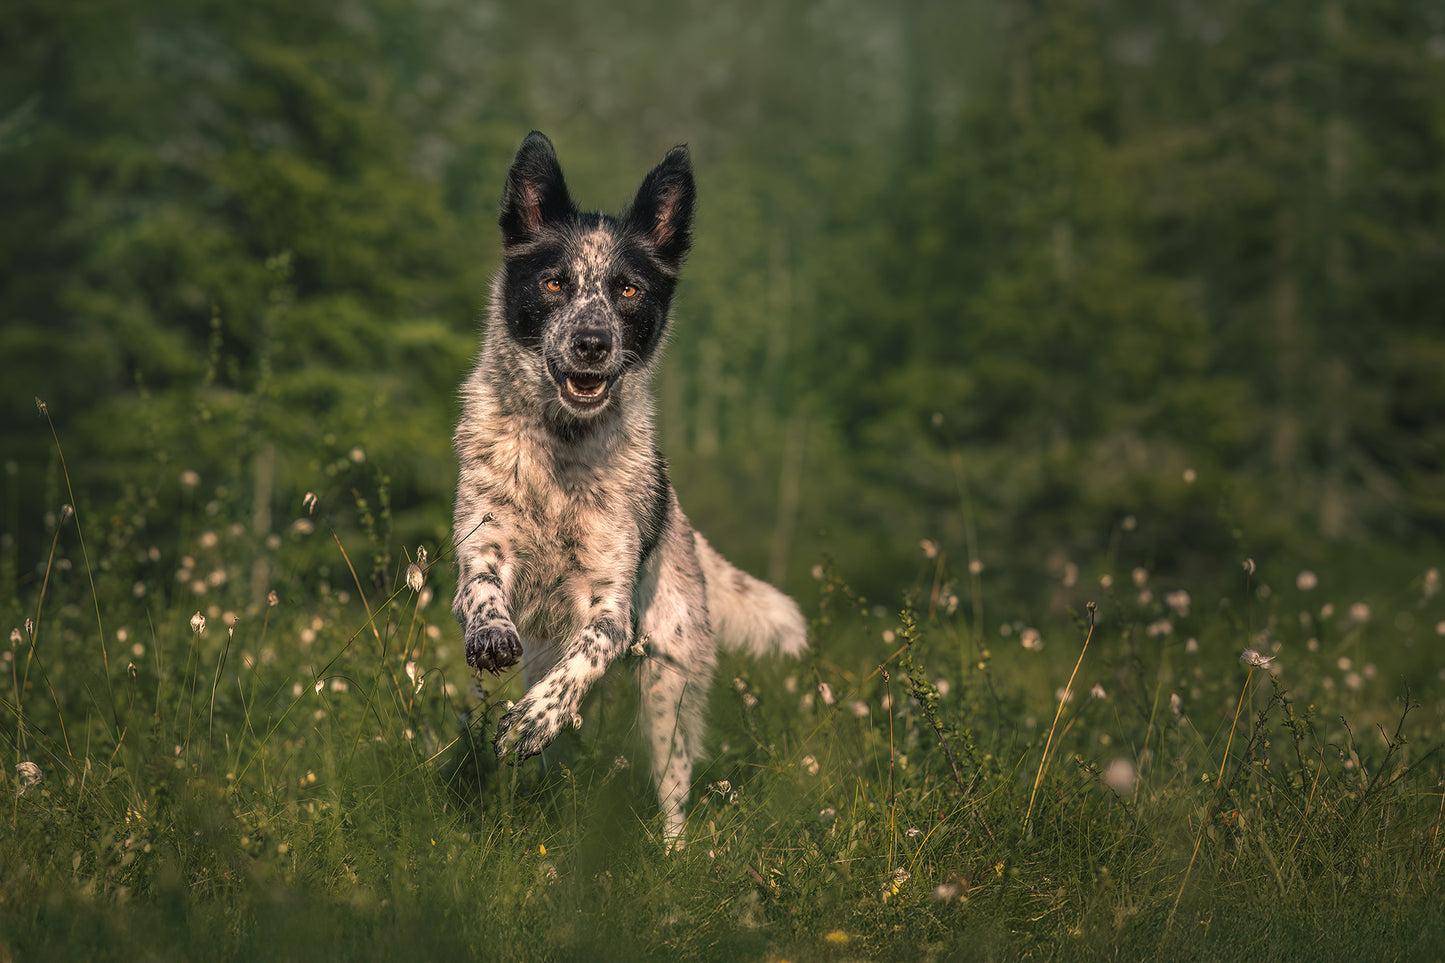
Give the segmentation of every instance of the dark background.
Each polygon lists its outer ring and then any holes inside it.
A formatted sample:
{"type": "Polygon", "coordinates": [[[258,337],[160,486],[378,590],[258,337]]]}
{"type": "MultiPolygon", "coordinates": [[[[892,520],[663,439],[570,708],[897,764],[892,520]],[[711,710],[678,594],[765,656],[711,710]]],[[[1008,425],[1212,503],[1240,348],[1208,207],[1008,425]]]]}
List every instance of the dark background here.
{"type": "MultiPolygon", "coordinates": [[[[456,388],[473,359],[488,279],[500,255],[494,209],[512,152],[532,127],[550,134],[581,203],[616,210],[670,145],[690,143],[701,189],[696,249],[685,272],[658,397],[664,448],[688,514],[736,562],[798,591],[825,557],[865,590],[890,599],[933,572],[918,543],[931,538],[960,570],[973,558],[1023,606],[1045,605],[1072,562],[1088,576],[1108,568],[1122,538],[1155,569],[1186,577],[1257,555],[1309,565],[1432,555],[1445,534],[1445,5],[1403,1],[1141,2],[491,3],[474,0],[228,2],[7,0],[0,22],[0,434],[4,579],[22,595],[40,579],[58,507],[73,497],[86,522],[137,552],[203,513],[244,520],[250,538],[289,537],[307,491],[320,495],[319,523],[384,546],[445,545],[450,516],[456,388]],[[44,399],[65,450],[63,463],[34,398],[44,399]]],[[[295,579],[310,577],[330,541],[296,547],[295,579]]],[[[373,574],[394,577],[395,558],[377,549],[373,574]]]]}

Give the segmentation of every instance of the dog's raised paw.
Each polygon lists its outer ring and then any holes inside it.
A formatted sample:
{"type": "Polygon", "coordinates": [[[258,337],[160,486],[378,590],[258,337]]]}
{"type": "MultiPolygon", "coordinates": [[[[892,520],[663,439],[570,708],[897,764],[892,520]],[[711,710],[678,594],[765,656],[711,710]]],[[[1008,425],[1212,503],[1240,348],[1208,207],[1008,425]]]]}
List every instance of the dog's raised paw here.
{"type": "Polygon", "coordinates": [[[465,634],[465,653],[468,664],[476,669],[489,671],[495,674],[517,662],[521,658],[522,648],[520,638],[516,628],[509,622],[492,620],[484,621],[477,620],[470,624],[465,634]]]}
{"type": "Polygon", "coordinates": [[[502,717],[499,723],[496,739],[496,750],[499,758],[514,756],[519,763],[539,753],[554,741],[561,731],[560,718],[556,713],[545,710],[535,702],[525,698],[502,717]]]}

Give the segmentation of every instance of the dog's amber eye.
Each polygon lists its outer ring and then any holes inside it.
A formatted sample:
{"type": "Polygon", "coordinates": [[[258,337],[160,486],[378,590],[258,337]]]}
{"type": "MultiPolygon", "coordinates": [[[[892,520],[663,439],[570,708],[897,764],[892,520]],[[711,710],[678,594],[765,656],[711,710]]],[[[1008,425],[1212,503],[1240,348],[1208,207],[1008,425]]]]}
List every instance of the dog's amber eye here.
{"type": "Polygon", "coordinates": [[[560,279],[554,278],[548,278],[543,282],[546,289],[553,293],[559,293],[562,289],[562,283],[560,279]]]}
{"type": "Polygon", "coordinates": [[[620,293],[623,298],[631,299],[640,293],[639,288],[629,284],[623,286],[620,293]]]}

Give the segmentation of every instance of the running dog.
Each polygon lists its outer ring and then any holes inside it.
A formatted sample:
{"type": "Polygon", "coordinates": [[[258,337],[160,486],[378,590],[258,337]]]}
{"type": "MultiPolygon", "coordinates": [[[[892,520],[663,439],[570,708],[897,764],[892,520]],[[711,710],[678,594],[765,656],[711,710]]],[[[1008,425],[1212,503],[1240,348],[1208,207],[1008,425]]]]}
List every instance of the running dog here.
{"type": "Polygon", "coordinates": [[[797,656],[806,649],[806,624],[796,603],[777,589],[729,565],[691,525],[680,507],[657,445],[650,388],[682,262],[690,250],[696,191],[688,149],[676,146],[645,178],[631,204],[618,216],[582,212],[571,200],[551,141],[534,131],[522,142],[509,171],[499,211],[504,263],[494,279],[479,362],[462,389],[464,411],[454,437],[460,467],[454,533],[460,575],[453,610],[462,628],[468,665],[494,673],[521,661],[528,692],[500,719],[497,754],[521,761],[545,749],[567,726],[579,726],[582,698],[614,661],[633,654],[666,840],[682,842],[693,763],[703,750],[705,704],[716,660],[716,647],[797,656]]]}

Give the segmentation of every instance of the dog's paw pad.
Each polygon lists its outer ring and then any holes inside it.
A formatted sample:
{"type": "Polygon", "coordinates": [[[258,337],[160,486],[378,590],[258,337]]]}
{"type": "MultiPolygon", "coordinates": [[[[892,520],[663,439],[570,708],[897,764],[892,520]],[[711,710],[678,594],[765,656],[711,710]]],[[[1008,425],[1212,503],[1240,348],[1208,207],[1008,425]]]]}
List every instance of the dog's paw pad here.
{"type": "Polygon", "coordinates": [[[490,621],[472,623],[465,634],[465,653],[468,664],[477,669],[495,673],[514,664],[520,659],[522,651],[521,640],[514,626],[507,622],[490,621]]]}

